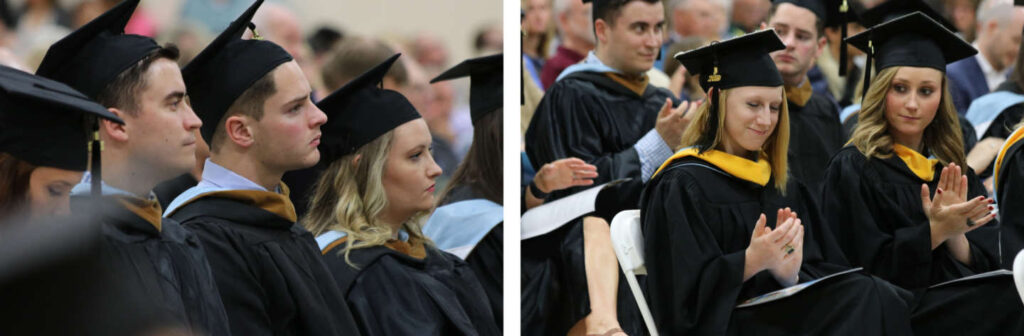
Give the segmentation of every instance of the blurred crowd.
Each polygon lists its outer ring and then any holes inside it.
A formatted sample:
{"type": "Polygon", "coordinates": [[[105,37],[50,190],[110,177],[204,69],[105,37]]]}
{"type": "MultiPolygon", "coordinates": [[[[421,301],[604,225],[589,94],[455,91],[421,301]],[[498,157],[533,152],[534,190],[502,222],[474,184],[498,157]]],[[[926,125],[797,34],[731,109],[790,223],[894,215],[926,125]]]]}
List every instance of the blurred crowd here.
{"type": "MultiPolygon", "coordinates": [[[[389,73],[385,87],[402,93],[424,115],[434,139],[434,148],[438,163],[446,173],[438,180],[440,191],[466,154],[472,141],[472,128],[468,103],[469,81],[428,83],[431,79],[464,58],[494,54],[502,51],[502,36],[500,23],[494,22],[471,28],[475,30],[472,40],[464,43],[472,46],[470,55],[452,55],[452,48],[445,43],[448,39],[426,26],[410,34],[386,33],[379,36],[361,36],[347,31],[344,26],[331,24],[309,25],[295,3],[288,1],[266,3],[253,20],[261,37],[281,45],[301,66],[314,90],[314,101],[318,100],[396,52],[405,55],[389,73]]],[[[0,64],[34,73],[50,45],[121,2],[116,0],[0,0],[0,64]]],[[[160,44],[173,43],[180,51],[179,65],[184,66],[241,12],[252,3],[244,0],[183,0],[160,3],[145,3],[137,9],[125,28],[125,33],[152,37],[160,44]],[[170,18],[159,14],[165,12],[179,14],[170,18]]]]}

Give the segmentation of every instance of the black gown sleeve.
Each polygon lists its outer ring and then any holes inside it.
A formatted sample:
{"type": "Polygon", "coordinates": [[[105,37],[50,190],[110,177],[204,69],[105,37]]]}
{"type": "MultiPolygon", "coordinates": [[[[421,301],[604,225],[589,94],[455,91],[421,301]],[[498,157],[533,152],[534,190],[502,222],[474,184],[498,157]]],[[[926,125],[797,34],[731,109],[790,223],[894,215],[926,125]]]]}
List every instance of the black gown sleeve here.
{"type": "Polygon", "coordinates": [[[903,287],[914,288],[928,286],[930,278],[932,261],[930,227],[927,222],[895,228],[892,222],[910,223],[912,219],[904,214],[902,209],[895,209],[896,203],[888,200],[872,183],[871,178],[878,178],[873,171],[865,171],[866,159],[848,147],[836,155],[826,171],[822,197],[822,211],[846,256],[854,266],[862,266],[869,272],[903,287]]]}
{"type": "Polygon", "coordinates": [[[273,335],[271,317],[266,314],[268,310],[263,299],[264,293],[262,285],[254,273],[248,268],[249,263],[246,258],[236,247],[244,244],[235,240],[233,235],[218,226],[198,224],[199,225],[185,225],[199,237],[208,258],[223,301],[232,303],[225,306],[232,334],[239,335],[273,335]]]}
{"type": "Polygon", "coordinates": [[[1017,150],[1009,156],[1004,158],[999,175],[999,186],[997,190],[997,197],[999,204],[999,218],[1001,227],[1003,248],[1002,256],[1003,260],[1002,266],[1009,269],[1016,255],[1024,246],[1024,207],[1019,206],[1024,200],[1024,152],[1020,148],[1024,140],[1020,140],[1017,145],[1017,150]]]}
{"type": "MultiPolygon", "coordinates": [[[[482,315],[491,313],[481,297],[483,291],[475,282],[475,278],[467,268],[465,274],[461,273],[460,267],[427,266],[426,270],[413,269],[392,256],[382,256],[374,262],[363,267],[347,291],[346,299],[363,335],[497,335],[501,332],[489,316],[482,315]],[[475,306],[473,300],[480,300],[481,306],[475,306]],[[448,269],[442,271],[436,267],[448,269]]],[[[453,258],[457,257],[428,252],[428,258],[453,258]]],[[[454,259],[429,261],[428,263],[460,262],[454,259]]]]}
{"type": "MultiPolygon", "coordinates": [[[[602,129],[594,115],[607,108],[595,100],[588,100],[582,90],[569,85],[561,85],[559,90],[550,90],[539,105],[525,137],[527,154],[536,171],[545,164],[562,158],[576,157],[596,166],[598,175],[594,182],[598,184],[625,177],[640,177],[640,162],[637,151],[631,145],[617,152],[609,152],[604,145],[607,130],[602,129]]],[[[581,186],[557,192],[561,195],[567,195],[579,191],[581,186]]]]}
{"type": "Polygon", "coordinates": [[[487,295],[488,301],[495,316],[495,320],[500,328],[502,326],[503,308],[503,224],[498,224],[476,246],[466,259],[469,268],[473,270],[476,276],[487,295]]]}

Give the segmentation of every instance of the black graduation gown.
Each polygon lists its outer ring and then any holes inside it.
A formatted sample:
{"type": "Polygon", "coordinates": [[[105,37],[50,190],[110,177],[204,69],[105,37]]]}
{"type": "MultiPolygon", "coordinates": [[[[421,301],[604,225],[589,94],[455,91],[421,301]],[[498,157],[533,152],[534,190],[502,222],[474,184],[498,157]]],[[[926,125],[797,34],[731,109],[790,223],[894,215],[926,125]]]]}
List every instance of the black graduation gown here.
{"type": "Polygon", "coordinates": [[[816,194],[820,191],[825,168],[833,154],[843,146],[843,135],[842,125],[839,121],[835,104],[825,96],[814,92],[804,106],[799,106],[791,100],[787,102],[789,111],[790,133],[790,139],[788,155],[790,174],[798,179],[816,194]]]}
{"type": "Polygon", "coordinates": [[[768,227],[775,227],[775,215],[778,208],[789,207],[797,212],[805,228],[803,263],[798,277],[801,283],[847,269],[843,256],[835,247],[805,186],[792,179],[784,197],[773,186],[774,178],[765,187],[733,176],[701,158],[690,156],[676,160],[653,178],[645,189],[641,202],[641,217],[645,248],[647,300],[660,333],[670,335],[816,335],[820,334],[867,335],[905,335],[909,333],[909,293],[878,279],[858,273],[827,280],[785,299],[753,307],[735,308],[738,302],[782,288],[769,272],[761,272],[742,283],[746,249],[759,214],[765,213],[768,227]]]}
{"type": "MultiPolygon", "coordinates": [[[[71,203],[73,213],[85,213],[101,209],[103,243],[101,247],[102,255],[114,265],[118,277],[137,284],[151,303],[158,305],[157,311],[169,316],[197,334],[221,335],[231,334],[225,308],[220,299],[217,285],[214,279],[211,266],[207,261],[207,256],[196,235],[186,229],[174,219],[161,218],[159,230],[148,220],[130,210],[113,196],[105,196],[99,199],[83,196],[73,196],[71,203]]],[[[155,208],[152,219],[160,218],[160,210],[155,208]]]]}
{"type": "Polygon", "coordinates": [[[321,260],[317,246],[310,233],[295,223],[277,214],[235,199],[210,196],[204,196],[182,206],[169,216],[179,221],[198,236],[207,253],[234,335],[358,335],[355,323],[337,288],[331,284],[335,282],[321,260]]]}
{"type": "Polygon", "coordinates": [[[170,203],[179,195],[186,190],[197,185],[199,183],[191,173],[185,173],[175,178],[162,182],[155,187],[154,186],[153,192],[157,197],[162,209],[167,209],[170,203]]]}
{"type": "MultiPolygon", "coordinates": [[[[496,322],[500,329],[503,324],[503,223],[499,223],[487,233],[484,237],[468,255],[465,261],[474,272],[487,297],[496,322]]],[[[483,198],[482,196],[474,192],[467,186],[457,186],[452,188],[450,194],[442,201],[441,206],[464,200],[483,198]]]]}
{"type": "MultiPolygon", "coordinates": [[[[841,149],[830,163],[826,176],[822,210],[841,247],[852,264],[895,284],[914,291],[917,301],[913,307],[912,318],[915,334],[1024,334],[1024,316],[1019,313],[1024,308],[1010,278],[1004,277],[934,289],[925,289],[931,285],[999,268],[998,223],[994,221],[966,234],[971,246],[972,266],[967,266],[954,259],[944,244],[931,251],[930,230],[920,199],[921,184],[925,182],[914,174],[903,161],[895,155],[887,159],[873,158],[869,160],[852,145],[841,149]]],[[[969,198],[984,195],[985,191],[978,178],[968,168],[969,198]]],[[[927,182],[933,195],[941,172],[937,164],[932,182],[927,182]]]]}
{"type": "Polygon", "coordinates": [[[1002,235],[1003,268],[1011,269],[1013,260],[1019,251],[1024,248],[1024,207],[1020,206],[1024,200],[1024,140],[1018,139],[1009,146],[1001,160],[996,189],[996,197],[999,207],[999,217],[1002,235]]]}
{"type": "MultiPolygon", "coordinates": [[[[598,176],[594,181],[595,185],[625,178],[634,179],[618,185],[620,201],[616,207],[604,208],[600,215],[609,221],[620,210],[636,208],[642,186],[640,158],[633,145],[655,126],[658,113],[668,97],[678,106],[678,100],[667,90],[648,85],[641,96],[603,74],[592,72],[577,72],[557,81],[545,94],[538,106],[525,136],[526,152],[535,169],[558,159],[577,157],[597,167],[598,176]]],[[[548,234],[522,241],[522,266],[521,329],[524,334],[564,334],[590,311],[583,257],[582,220],[575,220],[548,234]]],[[[618,301],[620,326],[630,335],[643,335],[646,331],[625,280],[620,277],[618,301]]],[[[577,187],[553,192],[548,200],[554,200],[585,189],[577,187]]]]}
{"type": "Polygon", "coordinates": [[[358,268],[347,263],[343,252],[345,243],[329,245],[323,253],[323,259],[333,275],[353,314],[363,335],[501,335],[501,330],[495,322],[484,290],[467,264],[456,256],[439,250],[431,246],[425,246],[417,252],[411,252],[419,258],[382,246],[353,250],[350,254],[350,259],[358,268]]]}

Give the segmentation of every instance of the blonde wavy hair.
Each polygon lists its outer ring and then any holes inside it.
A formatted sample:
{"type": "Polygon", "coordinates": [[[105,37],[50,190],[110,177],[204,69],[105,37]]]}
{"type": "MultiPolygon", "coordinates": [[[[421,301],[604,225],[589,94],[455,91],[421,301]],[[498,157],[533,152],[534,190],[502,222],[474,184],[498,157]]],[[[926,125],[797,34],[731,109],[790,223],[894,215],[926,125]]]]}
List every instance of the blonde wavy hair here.
{"type": "MultiPolygon", "coordinates": [[[[334,230],[343,231],[347,236],[346,247],[337,253],[344,253],[345,261],[354,267],[359,267],[350,261],[349,255],[352,250],[385,245],[395,234],[390,226],[380,221],[380,216],[389,203],[383,185],[383,174],[394,136],[394,129],[363,146],[353,153],[342,157],[331,164],[320,176],[315,185],[308,212],[300,223],[315,236],[334,230]]],[[[422,223],[429,211],[423,211],[415,215],[402,224],[402,228],[409,234],[409,243],[414,245],[418,243],[433,244],[422,232],[422,223]]]]}
{"type": "MultiPolygon", "coordinates": [[[[895,141],[890,132],[885,113],[886,96],[898,71],[902,67],[891,67],[882,70],[873,78],[858,116],[858,123],[850,138],[850,142],[866,157],[887,158],[891,157],[895,141]]],[[[924,145],[944,166],[952,162],[962,167],[966,167],[962,133],[956,111],[948,87],[948,78],[943,74],[940,103],[934,119],[925,129],[922,139],[924,145]]]]}
{"type": "MultiPolygon", "coordinates": [[[[690,123],[684,131],[681,138],[681,148],[695,146],[702,153],[710,149],[718,149],[721,145],[724,135],[726,104],[730,92],[728,88],[720,92],[717,104],[717,112],[713,115],[710,110],[710,104],[704,103],[695,111],[695,115],[690,123]]],[[[790,135],[787,100],[783,89],[780,85],[779,90],[782,97],[781,109],[775,129],[763,145],[759,154],[766,154],[772,169],[772,176],[775,181],[775,187],[780,193],[785,193],[788,176],[788,148],[790,135]]]]}

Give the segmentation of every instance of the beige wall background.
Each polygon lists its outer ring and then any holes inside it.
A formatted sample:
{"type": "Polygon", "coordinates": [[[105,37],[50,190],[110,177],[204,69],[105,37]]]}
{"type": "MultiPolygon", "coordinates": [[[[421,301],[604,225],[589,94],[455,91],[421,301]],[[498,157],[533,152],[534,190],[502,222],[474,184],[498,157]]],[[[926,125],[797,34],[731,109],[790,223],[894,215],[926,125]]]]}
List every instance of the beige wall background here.
{"type": "MultiPolygon", "coordinates": [[[[443,40],[449,52],[449,66],[463,59],[473,57],[473,40],[475,33],[487,24],[494,24],[500,27],[502,23],[502,1],[498,0],[281,0],[267,0],[267,3],[273,2],[283,4],[292,8],[301,20],[303,33],[307,35],[321,25],[328,24],[340,28],[349,34],[370,35],[380,37],[410,37],[421,31],[433,33],[443,40]]],[[[153,14],[153,18],[163,27],[177,24],[178,12],[184,0],[142,0],[140,5],[153,14]]],[[[59,0],[63,3],[74,3],[82,0],[59,0]]]]}
{"type": "Polygon", "coordinates": [[[496,24],[500,26],[502,22],[502,2],[497,0],[315,0],[291,1],[304,20],[304,30],[310,31],[320,24],[325,23],[333,24],[349,32],[362,35],[385,36],[411,36],[421,31],[431,32],[440,37],[448,48],[450,66],[463,59],[475,56],[472,51],[474,34],[486,24],[496,24]]]}

